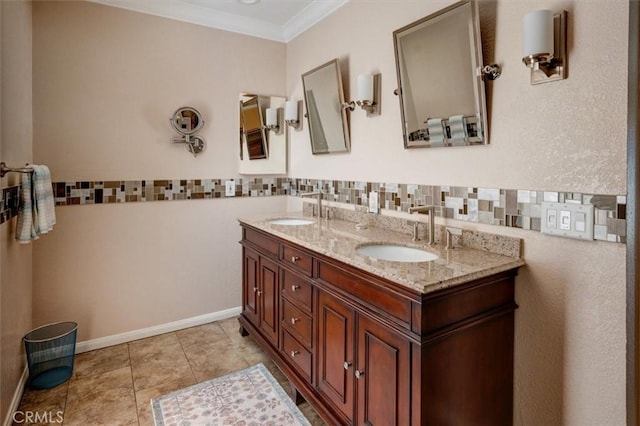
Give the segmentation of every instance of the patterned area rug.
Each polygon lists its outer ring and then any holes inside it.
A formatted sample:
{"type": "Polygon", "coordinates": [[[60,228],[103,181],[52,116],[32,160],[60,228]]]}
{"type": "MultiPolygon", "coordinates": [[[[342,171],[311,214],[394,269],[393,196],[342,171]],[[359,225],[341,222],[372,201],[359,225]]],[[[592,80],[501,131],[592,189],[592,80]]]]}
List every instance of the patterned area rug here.
{"type": "Polygon", "coordinates": [[[236,425],[241,426],[262,425],[311,425],[263,364],[258,364],[247,369],[189,387],[151,400],[155,426],[183,425],[236,425]]]}

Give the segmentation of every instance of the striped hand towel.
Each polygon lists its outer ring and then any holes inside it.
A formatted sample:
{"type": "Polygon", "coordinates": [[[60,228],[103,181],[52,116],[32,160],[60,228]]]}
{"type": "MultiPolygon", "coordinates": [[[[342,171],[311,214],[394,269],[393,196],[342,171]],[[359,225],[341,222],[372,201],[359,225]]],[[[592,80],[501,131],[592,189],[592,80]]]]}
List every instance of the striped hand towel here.
{"type": "Polygon", "coordinates": [[[23,173],[21,180],[21,185],[19,205],[16,233],[16,239],[21,243],[27,243],[38,238],[35,228],[33,218],[33,209],[32,182],[31,173],[23,173]]]}
{"type": "Polygon", "coordinates": [[[22,176],[22,183],[21,196],[16,233],[16,239],[21,243],[26,243],[38,239],[40,235],[48,232],[52,229],[56,222],[55,209],[54,211],[55,202],[53,194],[50,172],[47,166],[32,165],[34,172],[31,174],[27,173],[22,176]]]}

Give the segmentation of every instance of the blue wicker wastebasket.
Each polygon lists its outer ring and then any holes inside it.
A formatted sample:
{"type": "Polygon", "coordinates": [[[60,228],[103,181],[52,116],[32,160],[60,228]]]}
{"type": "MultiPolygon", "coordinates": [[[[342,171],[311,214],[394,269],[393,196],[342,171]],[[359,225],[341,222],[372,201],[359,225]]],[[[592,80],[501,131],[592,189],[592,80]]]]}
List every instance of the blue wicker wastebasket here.
{"type": "Polygon", "coordinates": [[[37,389],[45,389],[54,387],[68,380],[71,376],[73,370],[77,329],[77,322],[60,322],[42,326],[35,329],[26,334],[23,338],[27,357],[29,376],[28,382],[30,387],[37,389]]]}

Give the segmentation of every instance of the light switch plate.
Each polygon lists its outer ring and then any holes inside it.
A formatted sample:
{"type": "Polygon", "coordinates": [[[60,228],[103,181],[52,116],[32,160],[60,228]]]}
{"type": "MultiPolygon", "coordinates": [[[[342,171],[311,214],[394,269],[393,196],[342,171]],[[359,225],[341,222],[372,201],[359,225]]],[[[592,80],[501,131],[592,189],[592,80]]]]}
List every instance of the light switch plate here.
{"type": "Polygon", "coordinates": [[[378,213],[379,211],[379,201],[378,192],[372,191],[373,192],[369,192],[369,207],[368,211],[371,213],[378,213]]]}
{"type": "Polygon", "coordinates": [[[541,206],[542,208],[541,233],[571,238],[587,240],[593,240],[594,226],[594,207],[590,205],[575,204],[548,202],[542,202],[541,206]]]}
{"type": "Polygon", "coordinates": [[[235,181],[233,180],[227,180],[225,183],[225,196],[227,197],[231,197],[235,196],[235,181]]]}

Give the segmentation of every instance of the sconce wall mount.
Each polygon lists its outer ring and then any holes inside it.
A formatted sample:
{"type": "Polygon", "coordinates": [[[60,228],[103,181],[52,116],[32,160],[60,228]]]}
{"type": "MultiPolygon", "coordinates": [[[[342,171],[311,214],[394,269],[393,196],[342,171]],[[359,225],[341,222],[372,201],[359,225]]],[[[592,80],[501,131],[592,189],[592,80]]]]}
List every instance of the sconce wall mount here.
{"type": "Polygon", "coordinates": [[[531,70],[530,77],[530,84],[534,85],[561,80],[567,78],[567,11],[552,15],[552,23],[545,23],[544,11],[533,11],[524,18],[524,56],[521,61],[531,70]],[[554,35],[546,34],[549,25],[554,35]],[[546,48],[538,47],[546,44],[546,48]]]}
{"type": "Polygon", "coordinates": [[[358,76],[357,85],[357,100],[342,103],[342,108],[354,112],[356,105],[365,111],[366,111],[367,117],[369,117],[381,114],[381,73],[376,74],[362,74],[358,76]]]}
{"type": "Polygon", "coordinates": [[[291,127],[295,130],[299,130],[301,127],[301,121],[299,120],[300,112],[299,113],[300,107],[300,102],[298,101],[290,100],[285,102],[285,123],[291,127]]]}
{"type": "Polygon", "coordinates": [[[276,134],[279,134],[282,126],[280,126],[280,117],[279,108],[266,108],[266,122],[265,129],[272,131],[276,134]]]}

